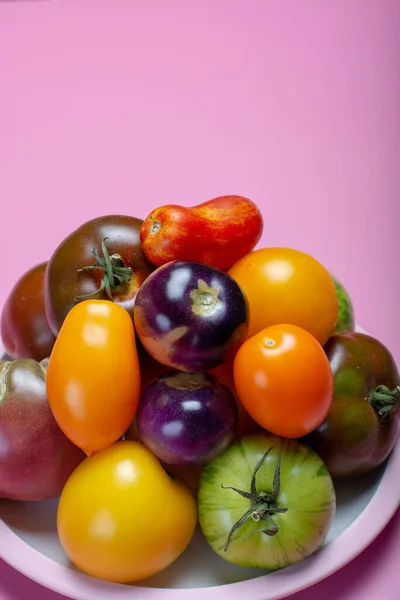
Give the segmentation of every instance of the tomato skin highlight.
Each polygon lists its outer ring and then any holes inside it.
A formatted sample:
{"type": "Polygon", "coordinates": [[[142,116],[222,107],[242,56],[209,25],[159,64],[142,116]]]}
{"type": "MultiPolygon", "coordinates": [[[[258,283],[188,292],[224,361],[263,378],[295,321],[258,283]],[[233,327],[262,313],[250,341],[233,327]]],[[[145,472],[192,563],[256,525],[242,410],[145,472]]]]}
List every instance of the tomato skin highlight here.
{"type": "Polygon", "coordinates": [[[338,315],[338,300],[335,286],[330,274],[322,264],[306,253],[290,248],[264,248],[251,252],[236,263],[227,273],[236,280],[248,299],[250,310],[249,338],[269,326],[286,323],[296,325],[308,331],[323,345],[335,331],[338,315]]]}
{"type": "Polygon", "coordinates": [[[118,583],[131,583],[158,573],[174,562],[185,549],[193,536],[197,520],[197,509],[195,500],[189,489],[180,480],[171,478],[160,463],[144,445],[138,442],[120,441],[83,462],[73,473],[63,490],[58,508],[57,527],[60,540],[65,551],[74,564],[85,573],[97,578],[118,583]]]}
{"type": "Polygon", "coordinates": [[[191,260],[204,263],[223,270],[227,269],[253,249],[261,237],[263,226],[262,216],[257,206],[247,198],[232,195],[219,197],[192,207],[185,207],[177,205],[166,205],[153,210],[143,223],[140,234],[143,250],[149,260],[158,267],[173,260],[191,260]]]}
{"type": "Polygon", "coordinates": [[[198,501],[199,520],[202,531],[212,549],[223,559],[239,566],[264,569],[279,569],[300,561],[312,554],[321,546],[331,526],[336,510],[335,490],[330,475],[323,462],[315,452],[299,441],[284,439],[264,432],[243,437],[225,451],[204,468],[199,482],[198,501]],[[251,501],[228,487],[250,493],[252,475],[258,462],[269,448],[271,450],[258,472],[256,478],[256,491],[268,494],[273,490],[274,475],[280,451],[281,452],[280,489],[276,499],[276,508],[288,510],[272,516],[279,530],[274,536],[259,531],[271,527],[267,520],[255,520],[251,517],[234,532],[226,548],[227,538],[235,523],[252,508],[258,508],[251,501]]]}
{"type": "Polygon", "coordinates": [[[239,398],[246,410],[254,420],[265,429],[277,435],[289,438],[298,438],[308,434],[319,426],[327,416],[332,402],[334,385],[332,371],[324,350],[313,336],[306,331],[294,325],[275,325],[265,329],[245,342],[239,350],[234,359],[234,378],[236,390],[239,398]]]}
{"type": "Polygon", "coordinates": [[[47,374],[47,393],[51,409],[58,424],[70,440],[88,454],[101,450],[112,444],[122,436],[134,419],[139,401],[140,387],[140,371],[133,326],[130,316],[124,308],[110,301],[96,300],[86,300],[76,305],[68,314],[64,322],[50,357],[47,374]]]}

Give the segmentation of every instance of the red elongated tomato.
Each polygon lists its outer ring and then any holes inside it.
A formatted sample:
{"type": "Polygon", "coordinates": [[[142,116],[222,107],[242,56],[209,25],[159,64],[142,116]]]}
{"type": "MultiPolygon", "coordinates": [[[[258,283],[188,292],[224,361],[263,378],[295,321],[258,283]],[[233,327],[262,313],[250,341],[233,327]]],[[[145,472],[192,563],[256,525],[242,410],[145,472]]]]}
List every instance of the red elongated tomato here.
{"type": "Polygon", "coordinates": [[[216,198],[192,207],[185,207],[177,205],[165,205],[153,210],[142,224],[140,235],[143,250],[148,259],[158,267],[173,260],[191,260],[201,262],[223,270],[227,269],[253,249],[261,237],[263,226],[262,216],[257,206],[250,200],[241,196],[230,195],[216,198]]]}
{"type": "Polygon", "coordinates": [[[109,446],[121,437],[132,423],[138,406],[140,391],[140,372],[133,325],[127,311],[119,305],[110,301],[100,300],[87,300],[76,305],[68,314],[63,324],[49,360],[47,376],[47,393],[51,409],[57,422],[69,439],[88,454],[101,450],[109,446]]]}

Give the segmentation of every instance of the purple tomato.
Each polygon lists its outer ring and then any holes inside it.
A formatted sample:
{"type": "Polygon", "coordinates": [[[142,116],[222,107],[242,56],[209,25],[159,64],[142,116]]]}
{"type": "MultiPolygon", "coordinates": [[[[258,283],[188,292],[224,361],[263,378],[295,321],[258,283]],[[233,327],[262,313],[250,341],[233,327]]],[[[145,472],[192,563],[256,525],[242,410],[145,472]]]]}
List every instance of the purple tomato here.
{"type": "Polygon", "coordinates": [[[173,261],[159,268],[150,275],[142,285],[137,294],[134,312],[135,327],[142,344],[151,356],[161,363],[172,368],[188,372],[205,372],[232,358],[246,338],[249,318],[248,304],[243,292],[234,279],[224,272],[201,263],[185,261],[173,261]]]}
{"type": "Polygon", "coordinates": [[[163,375],[148,385],[142,393],[137,414],[137,426],[141,440],[159,459],[168,464],[181,466],[190,465],[201,465],[210,461],[228,447],[234,438],[238,416],[237,403],[231,391],[207,374],[193,374],[175,371],[163,375]]]}

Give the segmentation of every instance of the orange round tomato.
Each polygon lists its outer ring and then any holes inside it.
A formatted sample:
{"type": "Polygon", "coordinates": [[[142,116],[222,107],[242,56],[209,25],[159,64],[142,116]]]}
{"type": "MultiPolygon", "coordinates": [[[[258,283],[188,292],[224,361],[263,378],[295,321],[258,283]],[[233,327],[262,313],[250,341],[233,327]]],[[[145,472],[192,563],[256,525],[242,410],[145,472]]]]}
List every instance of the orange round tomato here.
{"type": "Polygon", "coordinates": [[[270,325],[288,323],[296,325],[308,331],[323,345],[334,332],[338,314],[338,303],[336,290],[332,279],[325,267],[310,255],[293,249],[283,248],[263,248],[249,254],[240,260],[229,270],[229,274],[237,281],[248,299],[250,312],[249,338],[270,325]]]}
{"type": "Polygon", "coordinates": [[[58,507],[57,524],[59,538],[65,551],[73,563],[85,573],[97,578],[119,583],[130,583],[153,575],[168,567],[185,549],[191,540],[196,526],[197,514],[196,504],[193,495],[181,481],[170,477],[156,458],[144,445],[138,442],[121,441],[85,460],[74,472],[63,489],[58,507]]]}
{"type": "Polygon", "coordinates": [[[247,411],[258,424],[272,433],[287,438],[297,438],[306,435],[318,427],[326,418],[332,402],[334,385],[332,372],[327,356],[318,341],[308,332],[294,325],[274,325],[263,330],[245,342],[238,351],[234,361],[234,380],[238,396],[247,411]]]}
{"type": "Polygon", "coordinates": [[[68,314],[63,324],[50,357],[47,374],[47,393],[50,406],[57,423],[69,439],[88,454],[101,450],[112,444],[124,434],[133,420],[138,406],[140,391],[140,370],[132,321],[126,310],[119,305],[110,301],[100,300],[87,300],[76,305],[68,314]]]}

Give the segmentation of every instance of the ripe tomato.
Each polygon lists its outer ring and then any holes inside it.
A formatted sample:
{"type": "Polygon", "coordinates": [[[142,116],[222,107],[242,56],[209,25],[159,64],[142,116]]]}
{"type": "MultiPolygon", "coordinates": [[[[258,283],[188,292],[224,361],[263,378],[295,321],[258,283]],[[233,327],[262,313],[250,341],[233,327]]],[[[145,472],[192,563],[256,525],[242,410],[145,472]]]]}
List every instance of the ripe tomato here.
{"type": "Polygon", "coordinates": [[[234,361],[234,381],[239,398],[252,418],[264,428],[277,435],[289,438],[298,438],[311,432],[323,422],[329,411],[333,396],[333,376],[328,359],[322,347],[313,336],[306,331],[294,325],[276,325],[265,329],[245,342],[238,351],[234,361]]]}
{"type": "Polygon", "coordinates": [[[166,205],[157,208],[150,213],[141,226],[140,237],[144,253],[153,264],[160,266],[174,260],[198,261],[219,269],[226,270],[255,247],[261,237],[263,226],[262,216],[257,206],[249,199],[239,196],[222,196],[192,207],[185,207],[177,205],[166,205]]]}
{"type": "Polygon", "coordinates": [[[63,490],[58,508],[57,525],[60,541],[68,556],[77,567],[89,575],[112,582],[127,583],[139,580],[155,574],[168,567],[186,549],[196,528],[197,512],[195,500],[188,488],[177,479],[172,479],[151,452],[140,442],[121,441],[85,460],[73,473],[63,490]]]}
{"type": "Polygon", "coordinates": [[[247,297],[250,308],[250,321],[248,338],[270,325],[289,323],[296,325],[310,332],[323,346],[334,332],[338,315],[338,302],[335,286],[329,273],[319,262],[309,255],[293,249],[283,248],[265,248],[252,252],[240,260],[229,270],[229,274],[237,281],[247,297]]]}
{"type": "Polygon", "coordinates": [[[328,416],[318,429],[311,433],[307,441],[323,459],[333,478],[341,477],[345,478],[356,477],[371,471],[383,463],[392,451],[399,437],[400,431],[400,376],[394,359],[390,351],[378,340],[368,335],[357,332],[343,332],[332,337],[326,345],[325,351],[331,366],[334,378],[334,396],[328,416]]]}
{"type": "Polygon", "coordinates": [[[44,287],[45,274],[47,263],[42,263],[35,266],[22,275],[12,289],[7,299],[2,312],[0,325],[1,333],[1,338],[8,356],[14,359],[19,358],[30,358],[39,361],[49,356],[55,341],[55,337],[48,324],[45,312],[44,287]]]}
{"type": "Polygon", "coordinates": [[[141,286],[136,297],[134,315],[134,322],[137,335],[147,352],[157,361],[169,367],[190,373],[199,372],[206,372],[234,356],[239,346],[246,338],[248,326],[248,304],[240,286],[224,272],[202,263],[187,261],[172,261],[154,271],[141,286]]]}
{"type": "Polygon", "coordinates": [[[145,256],[141,247],[140,238],[141,219],[122,215],[105,215],[90,220],[84,223],[64,239],[55,250],[48,263],[45,280],[45,307],[47,319],[52,331],[57,335],[68,312],[80,301],[86,297],[102,299],[111,299],[125,308],[133,319],[133,313],[136,293],[145,279],[154,269],[145,256]]]}
{"type": "Polygon", "coordinates": [[[47,393],[51,409],[60,427],[72,442],[89,454],[107,447],[123,435],[133,420],[138,406],[140,390],[140,372],[132,321],[127,311],[119,305],[110,301],[100,300],[87,300],[76,305],[68,314],[61,329],[49,361],[47,376],[47,393]]]}
{"type": "Polygon", "coordinates": [[[85,457],[84,453],[65,436],[58,426],[50,409],[46,393],[46,378],[47,358],[40,362],[30,359],[18,359],[13,361],[0,361],[0,498],[24,501],[39,501],[58,497],[72,472],[85,457]]]}

